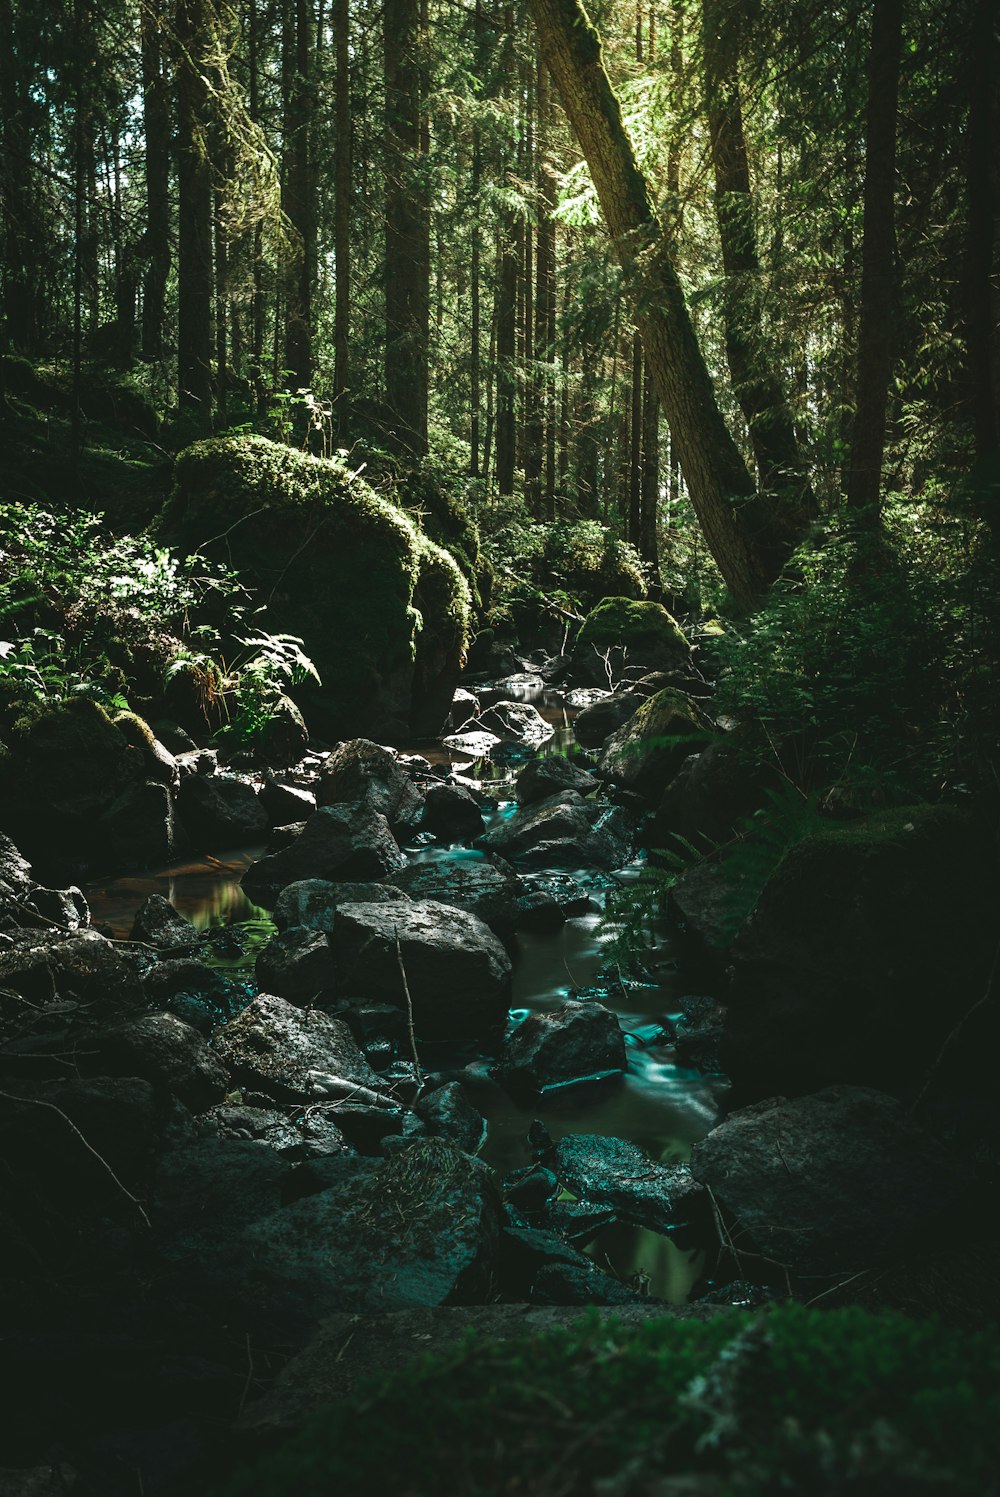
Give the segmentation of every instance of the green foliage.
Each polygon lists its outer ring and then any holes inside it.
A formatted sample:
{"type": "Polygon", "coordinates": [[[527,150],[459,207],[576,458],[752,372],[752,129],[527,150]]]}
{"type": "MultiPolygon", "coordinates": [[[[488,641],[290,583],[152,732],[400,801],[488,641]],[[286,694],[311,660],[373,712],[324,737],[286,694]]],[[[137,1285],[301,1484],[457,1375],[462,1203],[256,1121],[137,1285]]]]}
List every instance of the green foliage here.
{"type": "Polygon", "coordinates": [[[223,742],[233,742],[243,747],[254,747],[260,743],[274,717],[280,697],[289,689],[310,679],[321,685],[318,671],[302,649],[302,639],[286,634],[271,634],[261,631],[256,637],[240,639],[245,653],[225,669],[223,691],[232,694],[232,709],[227,707],[228,719],[215,734],[223,742]]]}
{"type": "Polygon", "coordinates": [[[989,1489],[994,1472],[996,1419],[1000,1416],[1000,1344],[992,1331],[969,1335],[940,1324],[854,1309],[821,1311],[788,1304],[752,1316],[733,1310],[705,1320],[654,1319],[628,1329],[592,1315],[563,1330],[497,1342],[470,1337],[456,1347],[364,1384],[340,1404],[321,1410],[302,1431],[226,1486],[216,1497],[318,1497],[338,1491],[428,1493],[450,1490],[477,1497],[504,1491],[538,1497],[555,1492],[636,1492],[687,1472],[740,1497],[768,1497],[775,1492],[916,1491],[933,1475],[948,1492],[976,1494],[989,1489]]]}

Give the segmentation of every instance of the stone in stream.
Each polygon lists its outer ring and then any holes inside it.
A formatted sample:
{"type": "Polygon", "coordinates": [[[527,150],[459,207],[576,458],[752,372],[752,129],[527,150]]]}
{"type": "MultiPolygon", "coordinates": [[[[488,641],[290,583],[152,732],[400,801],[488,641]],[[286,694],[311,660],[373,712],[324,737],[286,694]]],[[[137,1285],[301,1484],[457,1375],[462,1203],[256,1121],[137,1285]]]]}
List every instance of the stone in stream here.
{"type": "Polygon", "coordinates": [[[924,1245],[937,1230],[947,1232],[949,1217],[965,1203],[973,1181],[972,1166],[922,1129],[899,1100],[870,1089],[843,1086],[791,1100],[774,1098],[734,1112],[692,1149],[692,1176],[713,1193],[718,1205],[730,1219],[738,1246],[750,1255],[754,1251],[787,1268],[793,1276],[814,1280],[829,1276],[845,1277],[883,1265],[909,1247],[924,1245]]]}
{"type": "Polygon", "coordinates": [[[221,774],[188,776],[183,779],[177,798],[177,814],[185,830],[195,845],[204,850],[241,846],[262,841],[270,825],[267,811],[252,786],[236,776],[221,774]]]}
{"type": "Polygon", "coordinates": [[[537,887],[529,880],[521,877],[505,860],[494,854],[449,854],[431,861],[413,863],[392,876],[392,885],[415,899],[427,899],[465,910],[482,920],[503,940],[508,940],[516,928],[526,923],[559,925],[563,918],[559,904],[551,890],[537,887]]]}
{"type": "Polygon", "coordinates": [[[604,748],[600,761],[600,769],[603,775],[650,799],[659,799],[691,750],[691,740],[704,739],[712,730],[712,724],[698,703],[684,692],[666,688],[647,699],[624,725],[614,733],[604,748]]]}
{"type": "Polygon", "coordinates": [[[324,990],[332,988],[335,982],[335,969],[326,934],[323,930],[292,925],[278,934],[259,952],[255,965],[255,976],[262,990],[294,1003],[303,1004],[317,1000],[324,990]]]}
{"type": "Polygon", "coordinates": [[[243,876],[242,887],[252,900],[269,906],[286,886],[302,879],[347,880],[380,879],[402,867],[405,861],[383,814],[354,806],[338,804],[319,808],[306,822],[302,831],[286,846],[254,863],[243,876]]]}
{"type": "Polygon", "coordinates": [[[445,736],[441,740],[444,745],[459,754],[475,760],[487,757],[500,743],[500,738],[494,733],[476,728],[467,723],[459,731],[445,736]]]}
{"type": "Polygon", "coordinates": [[[190,947],[198,941],[198,933],[192,923],[179,914],[172,904],[162,895],[154,893],[145,899],[135,915],[130,934],[132,940],[163,948],[190,947]]]}
{"type": "Polygon", "coordinates": [[[319,806],[354,805],[365,811],[381,813],[396,834],[406,834],[419,827],[424,797],[398,763],[395,755],[388,749],[363,737],[341,743],[329,756],[322,771],[318,788],[319,806]]]}
{"type": "Polygon", "coordinates": [[[556,1143],[550,1163],[560,1179],[577,1198],[586,1202],[612,1206],[620,1219],[661,1232],[666,1232],[706,1215],[708,1210],[706,1192],[685,1165],[665,1165],[652,1160],[638,1145],[619,1138],[590,1135],[566,1135],[556,1143]]]}
{"type": "Polygon", "coordinates": [[[269,775],[265,780],[259,795],[260,801],[268,815],[272,826],[277,827],[303,821],[316,809],[317,803],[316,795],[311,791],[292,785],[282,783],[269,775]]]}
{"type": "Polygon", "coordinates": [[[610,1305],[649,1302],[649,1298],[608,1275],[593,1261],[554,1232],[534,1227],[520,1227],[507,1225],[501,1238],[498,1260],[498,1276],[508,1297],[534,1304],[559,1305],[610,1305]]]}
{"type": "Polygon", "coordinates": [[[501,1031],[509,999],[511,963],[502,945],[482,920],[460,909],[428,899],[342,906],[329,939],[336,961],[341,992],[359,992],[369,999],[381,999],[406,1008],[408,989],[417,1037],[432,1040],[476,1040],[488,1043],[501,1031]]]}
{"type": "Polygon", "coordinates": [[[194,1114],[224,1099],[227,1089],[227,1071],[199,1033],[171,1012],[143,1015],[98,1036],[91,1043],[91,1049],[97,1053],[87,1059],[87,1067],[93,1073],[114,1076],[136,1076],[148,1081],[161,1092],[169,1092],[194,1114]]]}
{"type": "Polygon", "coordinates": [[[486,1135],[486,1123],[484,1118],[468,1099],[460,1082],[452,1081],[422,1096],[416,1103],[415,1111],[432,1136],[443,1138],[467,1154],[474,1155],[482,1145],[486,1135]]]}
{"type": "Polygon", "coordinates": [[[562,1003],[557,1008],[528,1015],[507,1037],[497,1067],[499,1078],[512,1091],[541,1092],[550,1087],[585,1081],[592,1081],[623,1073],[627,1067],[624,1037],[616,1015],[598,1003],[562,1003]]]}
{"type": "Polygon", "coordinates": [[[626,667],[641,667],[647,670],[672,670],[685,665],[690,660],[691,646],[677,622],[659,602],[622,597],[605,597],[588,615],[577,637],[573,653],[572,666],[574,678],[582,683],[600,685],[606,680],[605,658],[609,658],[614,669],[619,673],[626,667]]]}
{"type": "Polygon", "coordinates": [[[298,1102],[348,1094],[359,1088],[364,1092],[378,1093],[379,1078],[368,1065],[346,1025],[316,1009],[303,1010],[274,995],[261,994],[235,1019],[216,1034],[211,1045],[236,1082],[282,1101],[298,1102]]]}
{"type": "Polygon", "coordinates": [[[459,730],[485,731],[496,735],[500,741],[531,745],[539,744],[553,735],[554,729],[530,703],[519,701],[499,700],[459,730]]]}
{"type": "Polygon", "coordinates": [[[527,806],[545,799],[563,790],[571,789],[584,797],[598,788],[593,775],[575,765],[563,755],[550,755],[543,758],[531,760],[518,774],[515,785],[515,797],[520,806],[527,806]]]}
{"type": "Polygon", "coordinates": [[[575,737],[580,746],[587,749],[598,749],[602,747],[610,735],[627,723],[645,699],[644,695],[630,687],[618,688],[614,693],[602,692],[596,700],[579,712],[573,723],[575,737]]]}
{"type": "Polygon", "coordinates": [[[20,1028],[48,1028],[44,1013],[60,1028],[72,1021],[90,1029],[128,1017],[143,1005],[143,992],[137,969],[119,947],[92,929],[68,932],[49,930],[21,931],[0,946],[0,1019],[6,1036],[16,1034],[20,1028]],[[10,1009],[2,999],[11,994],[10,1009]]]}
{"type": "MultiPolygon", "coordinates": [[[[54,926],[67,931],[76,931],[90,927],[90,911],[89,906],[80,888],[74,885],[64,889],[50,889],[36,884],[19,910],[20,923],[25,926],[39,924],[44,927],[54,926]],[[41,918],[36,923],[32,917],[32,911],[41,918]]],[[[0,896],[0,917],[2,917],[2,896],[0,896]]]]}
{"type": "Polygon", "coordinates": [[[534,867],[593,868],[609,871],[626,863],[634,852],[635,822],[624,808],[610,807],[585,800],[574,790],[563,790],[533,805],[521,808],[511,816],[497,823],[475,841],[475,847],[534,867]]]}
{"type": "Polygon", "coordinates": [[[477,694],[480,708],[486,709],[500,702],[525,702],[541,693],[544,685],[541,675],[531,671],[519,671],[490,682],[478,688],[477,694]]]}
{"type": "Polygon", "coordinates": [[[282,890],[274,906],[273,915],[274,923],[280,931],[297,926],[319,931],[332,931],[338,906],[350,903],[381,902],[408,897],[393,884],[307,879],[294,882],[282,890]]]}
{"type": "Polygon", "coordinates": [[[421,828],[432,833],[442,840],[459,841],[469,841],[483,831],[483,819],[480,807],[469,791],[460,786],[448,784],[437,784],[430,787],[426,792],[421,828]]]}

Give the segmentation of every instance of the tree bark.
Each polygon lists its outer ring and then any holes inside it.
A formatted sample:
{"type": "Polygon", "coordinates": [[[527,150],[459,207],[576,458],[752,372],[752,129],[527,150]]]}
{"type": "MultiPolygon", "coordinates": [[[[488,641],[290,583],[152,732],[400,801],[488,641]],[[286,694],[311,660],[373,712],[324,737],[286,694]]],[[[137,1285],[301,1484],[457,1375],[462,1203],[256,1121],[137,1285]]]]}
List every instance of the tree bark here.
{"type": "Polygon", "coordinates": [[[642,434],[642,464],[639,527],[637,543],[640,554],[652,570],[654,581],[659,582],[658,562],[657,522],[659,499],[659,397],[647,363],[643,387],[642,434]]]}
{"type": "Polygon", "coordinates": [[[335,193],[334,218],[335,291],[334,329],[334,390],[338,427],[343,431],[347,415],[346,406],[350,384],[351,235],[350,228],[350,201],[352,177],[352,133],[349,0],[334,0],[334,34],[336,99],[335,112],[334,185],[335,193]]]}
{"type": "Polygon", "coordinates": [[[146,224],[141,249],[144,260],[141,345],[142,357],[149,362],[163,358],[165,302],[171,260],[169,187],[171,134],[169,85],[166,72],[164,50],[165,17],[161,0],[149,0],[141,6],[141,42],[146,191],[146,224]]]}
{"type": "Polygon", "coordinates": [[[980,462],[996,453],[1000,436],[1000,419],[997,359],[998,337],[997,316],[1000,281],[995,263],[998,204],[997,130],[1000,126],[997,74],[1000,61],[994,0],[975,0],[968,58],[969,119],[966,158],[966,185],[968,220],[965,274],[966,337],[969,402],[972,415],[976,456],[980,462]]]}
{"type": "Polygon", "coordinates": [[[778,575],[792,545],[769,505],[756,493],[753,481],[720,412],[712,382],[694,332],[674,265],[602,62],[600,42],[578,0],[529,0],[544,55],[591,171],[613,246],[630,284],[646,355],[678,451],[688,490],[709,547],[736,602],[749,607],[778,575]]]}
{"type": "Polygon", "coordinates": [[[896,279],[894,269],[895,237],[894,208],[897,110],[903,10],[903,0],[875,0],[868,68],[861,301],[859,336],[857,399],[853,427],[847,501],[852,509],[866,513],[869,522],[877,521],[884,447],[889,384],[893,362],[896,279]]]}
{"type": "Polygon", "coordinates": [[[498,493],[505,496],[513,493],[516,458],[516,323],[518,258],[514,223],[507,222],[504,240],[498,249],[499,275],[496,297],[496,480],[498,493]]]}
{"type": "Polygon", "coordinates": [[[283,207],[299,238],[300,250],[290,274],[287,290],[284,362],[290,389],[310,388],[312,380],[312,299],[317,257],[316,190],[312,144],[312,81],[314,20],[308,0],[285,0],[286,12],[283,34],[285,94],[283,133],[283,207]]]}
{"type": "Polygon", "coordinates": [[[207,76],[214,18],[208,0],[177,0],[175,20],[179,57],[177,61],[178,241],[178,389],[180,406],[196,416],[202,430],[210,430],[212,420],[212,315],[213,269],[212,246],[213,188],[209,154],[209,88],[207,76]]]}

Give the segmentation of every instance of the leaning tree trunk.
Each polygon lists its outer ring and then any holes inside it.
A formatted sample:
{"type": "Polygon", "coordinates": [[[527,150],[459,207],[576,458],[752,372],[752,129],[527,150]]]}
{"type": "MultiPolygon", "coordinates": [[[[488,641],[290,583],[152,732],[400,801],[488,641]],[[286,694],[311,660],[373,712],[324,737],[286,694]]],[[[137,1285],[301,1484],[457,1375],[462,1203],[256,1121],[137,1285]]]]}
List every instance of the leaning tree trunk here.
{"type": "Polygon", "coordinates": [[[772,506],[758,492],[720,412],[712,382],[694,331],[668,245],[652,207],[649,192],[623,124],[620,107],[603,66],[599,39],[578,0],[527,0],[538,30],[542,51],[589,166],[615,250],[630,283],[645,352],[680,461],[691,500],[710,549],[733,596],[741,605],[749,606],[777,576],[792,546],[772,506]]]}

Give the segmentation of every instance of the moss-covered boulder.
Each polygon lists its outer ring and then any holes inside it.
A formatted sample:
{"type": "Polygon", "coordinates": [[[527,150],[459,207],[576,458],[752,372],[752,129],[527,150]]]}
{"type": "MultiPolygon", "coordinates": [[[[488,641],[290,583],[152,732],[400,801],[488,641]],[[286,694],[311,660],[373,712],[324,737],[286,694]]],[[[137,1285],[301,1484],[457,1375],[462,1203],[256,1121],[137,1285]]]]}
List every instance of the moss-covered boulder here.
{"type": "Polygon", "coordinates": [[[688,755],[704,743],[713,726],[696,701],[682,691],[668,687],[647,698],[624,725],[610,737],[600,760],[600,770],[604,775],[652,800],[659,798],[688,755]]]}
{"type": "Polygon", "coordinates": [[[429,731],[444,721],[464,656],[470,611],[469,586],[451,555],[428,538],[408,514],[375,491],[341,461],[315,458],[257,436],[205,440],[185,450],[177,460],[174,493],[159,522],[160,535],[169,543],[230,561],[267,603],[271,629],[299,635],[322,678],[322,686],[302,692],[308,718],[326,734],[348,737],[368,731],[429,731]]]}
{"type": "Polygon", "coordinates": [[[653,601],[623,597],[605,597],[588,615],[577,638],[572,663],[574,679],[604,686],[609,682],[604,660],[609,659],[616,681],[624,667],[644,667],[650,670],[674,670],[685,665],[690,657],[690,646],[681,628],[662,604],[653,601]]]}
{"type": "Polygon", "coordinates": [[[962,1023],[987,990],[995,950],[1000,888],[993,847],[972,820],[950,806],[918,805],[885,811],[858,823],[837,824],[798,843],[781,859],[731,950],[733,969],[723,1059],[740,1099],[803,1094],[837,1082],[873,1086],[900,1093],[918,1092],[930,1067],[941,1057],[935,1085],[964,1088],[982,1063],[992,1066],[996,1048],[997,1003],[986,1003],[962,1023]]]}

